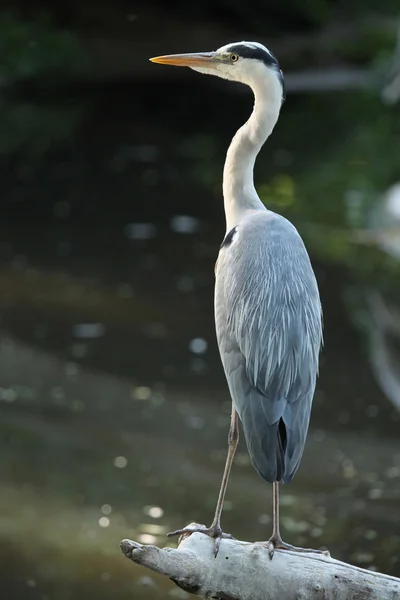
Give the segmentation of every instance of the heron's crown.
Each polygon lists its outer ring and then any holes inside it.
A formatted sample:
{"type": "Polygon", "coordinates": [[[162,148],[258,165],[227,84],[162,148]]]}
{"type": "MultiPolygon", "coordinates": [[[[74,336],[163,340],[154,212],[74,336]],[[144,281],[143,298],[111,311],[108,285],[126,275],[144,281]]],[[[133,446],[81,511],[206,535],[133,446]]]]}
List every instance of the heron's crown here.
{"type": "Polygon", "coordinates": [[[220,51],[234,53],[243,58],[259,60],[263,62],[267,67],[280,69],[278,61],[271,51],[261,44],[257,42],[244,42],[237,42],[228,44],[222,48],[220,48],[220,51]]]}
{"type": "Polygon", "coordinates": [[[244,41],[240,42],[230,43],[220,48],[217,52],[237,54],[240,58],[256,60],[262,62],[266,67],[275,71],[282,87],[282,102],[285,98],[285,88],[284,77],[277,59],[270,50],[260,43],[256,42],[251,42],[244,41]]]}

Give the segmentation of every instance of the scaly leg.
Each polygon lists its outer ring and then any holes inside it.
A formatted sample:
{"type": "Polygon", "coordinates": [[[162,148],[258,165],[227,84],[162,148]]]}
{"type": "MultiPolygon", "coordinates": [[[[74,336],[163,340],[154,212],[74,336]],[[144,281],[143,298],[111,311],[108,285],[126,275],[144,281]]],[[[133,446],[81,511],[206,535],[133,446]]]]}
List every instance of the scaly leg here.
{"type": "Polygon", "coordinates": [[[193,528],[187,527],[167,534],[168,537],[179,535],[187,533],[200,532],[204,533],[215,539],[214,554],[216,558],[219,550],[221,538],[228,538],[233,539],[231,535],[223,533],[220,524],[221,515],[226,491],[230,473],[233,461],[237,447],[239,438],[238,414],[232,405],[232,411],[230,427],[228,437],[228,452],[224,471],[213,522],[210,527],[201,526],[197,526],[193,528]]]}
{"type": "Polygon", "coordinates": [[[267,545],[270,561],[273,558],[275,549],[280,549],[293,551],[295,552],[324,554],[330,556],[329,551],[311,549],[296,547],[286,543],[281,538],[279,526],[279,483],[274,481],[273,486],[273,532],[271,538],[268,540],[267,545]]]}

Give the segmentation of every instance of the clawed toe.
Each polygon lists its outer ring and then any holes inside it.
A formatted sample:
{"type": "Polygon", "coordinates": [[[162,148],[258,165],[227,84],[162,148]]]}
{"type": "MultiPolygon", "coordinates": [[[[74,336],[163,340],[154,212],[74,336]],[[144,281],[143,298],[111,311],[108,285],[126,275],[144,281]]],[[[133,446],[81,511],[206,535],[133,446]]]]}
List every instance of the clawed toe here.
{"type": "Polygon", "coordinates": [[[308,553],[321,554],[326,556],[330,556],[329,550],[323,550],[297,547],[286,543],[279,537],[272,536],[268,541],[266,545],[268,550],[269,559],[272,560],[276,549],[283,550],[287,550],[298,553],[308,553]]]}
{"type": "Polygon", "coordinates": [[[272,559],[274,555],[275,550],[275,546],[274,542],[270,541],[269,541],[267,545],[269,559],[272,560],[272,559]]]}
{"type": "Polygon", "coordinates": [[[207,528],[204,524],[193,523],[183,528],[167,533],[167,537],[173,537],[177,536],[190,535],[196,532],[204,533],[211,536],[211,528],[207,528]]]}
{"type": "Polygon", "coordinates": [[[168,533],[166,537],[183,536],[187,536],[193,533],[197,532],[205,534],[214,539],[215,543],[214,548],[214,556],[217,557],[219,550],[221,539],[236,539],[230,534],[224,533],[219,525],[213,525],[209,527],[199,524],[191,524],[181,529],[168,533]]]}

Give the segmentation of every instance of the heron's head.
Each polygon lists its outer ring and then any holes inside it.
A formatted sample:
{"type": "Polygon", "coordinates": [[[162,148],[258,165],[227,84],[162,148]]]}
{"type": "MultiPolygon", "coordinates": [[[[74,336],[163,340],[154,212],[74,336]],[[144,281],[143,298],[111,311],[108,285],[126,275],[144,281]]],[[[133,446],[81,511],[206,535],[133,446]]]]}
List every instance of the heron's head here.
{"type": "Polygon", "coordinates": [[[283,75],[276,58],[266,47],[258,42],[244,42],[229,43],[214,52],[166,55],[149,59],[153,62],[164,64],[189,67],[196,71],[206,74],[215,75],[229,80],[241,82],[252,87],[256,86],[258,82],[268,80],[273,86],[280,85],[282,92],[282,101],[285,96],[284,80],[283,75]]]}

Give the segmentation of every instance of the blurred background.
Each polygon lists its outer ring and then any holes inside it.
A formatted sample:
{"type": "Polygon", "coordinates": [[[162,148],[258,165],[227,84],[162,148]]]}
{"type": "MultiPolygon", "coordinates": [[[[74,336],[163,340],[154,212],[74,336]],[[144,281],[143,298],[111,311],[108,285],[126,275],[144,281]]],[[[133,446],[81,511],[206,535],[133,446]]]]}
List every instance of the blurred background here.
{"type": "MultiPolygon", "coordinates": [[[[325,314],[325,342],[309,437],[302,465],[293,483],[282,490],[282,537],[292,544],[328,547],[335,558],[400,576],[400,79],[399,9],[397,0],[353,0],[187,1],[73,0],[63,2],[3,1],[0,11],[0,333],[0,580],[5,599],[49,600],[187,597],[170,582],[137,568],[122,556],[118,542],[125,537],[166,546],[166,532],[191,522],[211,523],[226,454],[230,401],[216,346],[213,318],[214,264],[225,229],[221,192],[223,159],[232,135],[250,114],[253,98],[246,88],[184,70],[150,64],[148,57],[163,53],[211,50],[231,41],[258,40],[278,55],[289,89],[278,125],[257,162],[256,183],[264,204],[292,219],[306,241],[319,282],[325,314]]],[[[271,532],[271,489],[253,471],[242,439],[227,495],[222,528],[245,540],[267,540],[271,532]]]]}

